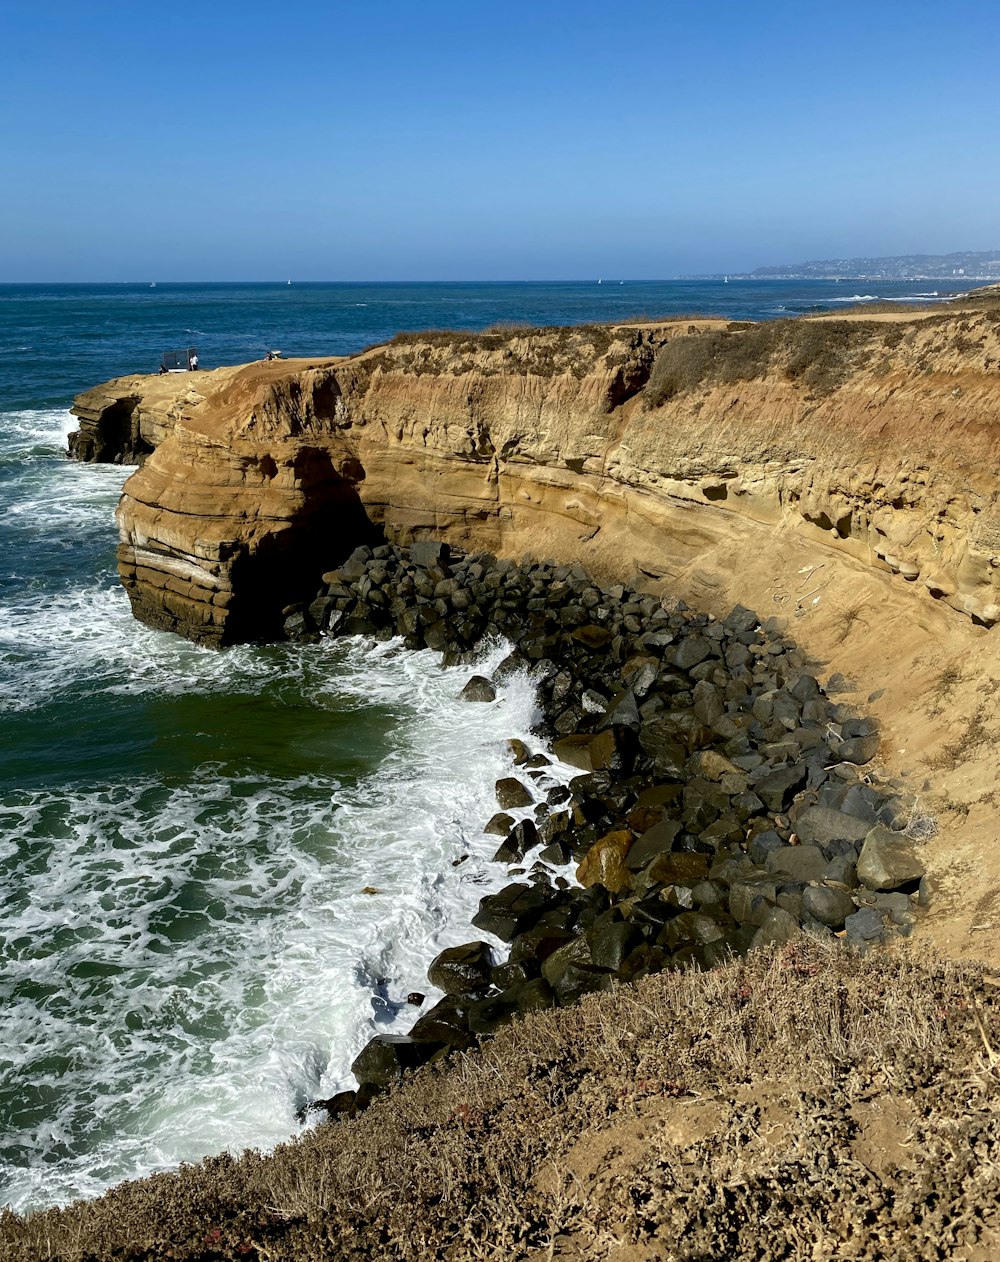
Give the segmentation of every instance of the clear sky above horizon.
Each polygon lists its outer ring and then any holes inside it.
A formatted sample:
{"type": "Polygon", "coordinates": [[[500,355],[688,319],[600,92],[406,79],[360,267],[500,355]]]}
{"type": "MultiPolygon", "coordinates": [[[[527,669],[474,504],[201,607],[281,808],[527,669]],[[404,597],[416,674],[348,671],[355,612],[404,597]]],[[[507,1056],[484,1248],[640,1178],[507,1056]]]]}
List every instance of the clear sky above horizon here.
{"type": "Polygon", "coordinates": [[[652,278],[819,258],[1000,248],[997,73],[1000,7],[981,0],[932,5],[892,0],[742,0],[609,3],[512,0],[497,6],[430,0],[423,3],[223,0],[157,9],[134,0],[2,0],[0,58],[0,281],[271,279],[332,280],[652,278]]]}

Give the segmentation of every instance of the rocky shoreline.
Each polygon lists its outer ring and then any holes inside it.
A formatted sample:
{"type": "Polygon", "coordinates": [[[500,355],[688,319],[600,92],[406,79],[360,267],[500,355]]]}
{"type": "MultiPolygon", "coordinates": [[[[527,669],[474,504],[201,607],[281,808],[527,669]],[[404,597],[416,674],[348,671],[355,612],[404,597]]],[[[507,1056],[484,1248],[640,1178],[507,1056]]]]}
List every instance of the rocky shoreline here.
{"type": "Polygon", "coordinates": [[[869,771],[879,749],[878,724],[835,702],[836,678],[823,689],[780,624],[737,605],[723,621],[621,584],[602,588],[582,567],[457,552],[441,542],[426,541],[404,548],[389,544],[358,548],[340,568],[327,574],[313,602],[284,610],[286,637],[308,641],[339,635],[401,636],[407,648],[439,650],[448,662],[473,661],[479,642],[504,638],[516,647],[490,679],[473,675],[462,695],[472,703],[493,703],[509,676],[527,670],[536,684],[542,716],[536,733],[552,757],[511,742],[516,775],[497,783],[498,812],[484,827],[501,838],[495,859],[510,866],[511,884],[482,900],[472,926],[510,949],[506,956],[481,938],[443,952],[429,965],[428,978],[445,996],[420,1016],[408,1035],[377,1035],[351,1066],[361,1086],[315,1104],[333,1116],[355,1113],[402,1074],[489,1035],[521,1013],[574,1003],[580,996],[670,968],[713,968],[760,945],[791,942],[804,933],[841,940],[861,950],[911,932],[928,897],[924,869],[913,843],[934,826],[914,816],[917,800],[899,784],[881,782],[869,771]],[[566,786],[547,773],[553,759],[580,772],[566,786]]]}

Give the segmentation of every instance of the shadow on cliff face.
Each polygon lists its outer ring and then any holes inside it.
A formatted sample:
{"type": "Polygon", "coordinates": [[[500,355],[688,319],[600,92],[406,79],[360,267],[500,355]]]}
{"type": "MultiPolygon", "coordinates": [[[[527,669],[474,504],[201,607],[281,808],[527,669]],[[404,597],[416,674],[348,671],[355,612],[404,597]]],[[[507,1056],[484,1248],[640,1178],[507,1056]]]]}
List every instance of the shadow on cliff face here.
{"type": "Polygon", "coordinates": [[[299,509],[289,521],[261,540],[255,550],[241,554],[233,563],[232,584],[235,594],[221,643],[227,644],[281,638],[283,611],[289,605],[313,598],[323,573],[336,567],[359,545],[382,542],[383,530],[369,519],[356,488],[366,475],[359,461],[348,458],[337,470],[328,451],[305,446],[296,453],[293,470],[303,498],[299,509]]]}
{"type": "Polygon", "coordinates": [[[141,464],[153,450],[153,446],[140,435],[138,413],[140,397],[130,396],[117,400],[102,411],[96,420],[81,419],[80,428],[68,436],[69,455],[80,462],[96,463],[141,464]]]}

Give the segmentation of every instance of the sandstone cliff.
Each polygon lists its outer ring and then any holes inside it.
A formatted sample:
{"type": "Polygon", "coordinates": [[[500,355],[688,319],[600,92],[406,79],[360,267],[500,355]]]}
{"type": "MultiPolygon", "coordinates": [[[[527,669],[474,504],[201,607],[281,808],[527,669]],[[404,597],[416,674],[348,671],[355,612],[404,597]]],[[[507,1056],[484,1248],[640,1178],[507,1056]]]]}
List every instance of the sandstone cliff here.
{"type": "Polygon", "coordinates": [[[138,617],[215,645],[273,631],[283,605],[315,589],[317,577],[374,530],[405,540],[427,534],[503,553],[578,559],[599,576],[642,576],[651,590],[670,591],[711,612],[724,613],[736,602],[781,617],[824,674],[847,674],[855,701],[882,721],[882,766],[913,790],[916,811],[934,814],[941,831],[924,849],[935,891],[926,931],[947,952],[999,959],[994,928],[1000,924],[1000,835],[995,752],[1000,734],[994,703],[1000,684],[995,624],[998,619],[1000,307],[972,300],[959,310],[874,314],[750,326],[698,320],[620,328],[409,337],[350,359],[261,363],[190,376],[120,379],[79,398],[80,454],[128,461],[155,447],[127,483],[119,512],[121,573],[138,617]]]}
{"type": "Polygon", "coordinates": [[[127,482],[119,513],[121,574],[139,618],[207,642],[225,643],[273,632],[281,607],[307,592],[321,573],[375,530],[403,541],[426,533],[498,552],[573,555],[596,572],[626,577],[639,569],[687,588],[718,586],[720,567],[756,557],[763,537],[791,534],[916,586],[984,625],[1000,621],[1000,520],[996,413],[1000,398],[1000,311],[982,302],[957,312],[736,325],[715,321],[680,321],[657,325],[402,338],[351,359],[258,364],[188,377],[122,378],[78,398],[77,456],[146,462],[127,482]]]}

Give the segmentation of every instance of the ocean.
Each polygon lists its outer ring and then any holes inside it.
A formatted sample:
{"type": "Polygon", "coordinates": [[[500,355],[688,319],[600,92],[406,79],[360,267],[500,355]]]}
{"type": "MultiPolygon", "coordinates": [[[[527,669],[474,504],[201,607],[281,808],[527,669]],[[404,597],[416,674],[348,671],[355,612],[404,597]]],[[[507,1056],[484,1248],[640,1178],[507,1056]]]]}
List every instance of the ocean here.
{"type": "MultiPolygon", "coordinates": [[[[443,668],[437,655],[359,640],[311,646],[244,646],[217,654],[134,623],[116,577],[114,511],[128,468],[70,464],[65,455],[73,394],[115,375],[155,370],[164,351],[197,345],[202,368],[255,359],[274,347],[289,355],[347,354],[406,329],[486,327],[497,322],[557,324],[691,313],[760,320],[876,299],[936,301],[939,283],[862,285],[852,282],[626,282],[601,283],[0,285],[0,1196],[0,1202],[22,1211],[98,1194],[113,1183],[228,1149],[266,1148],[295,1134],[301,1105],[350,1085],[350,1061],[376,1031],[404,1032],[419,1013],[406,996],[428,988],[425,967],[442,948],[467,940],[478,898],[507,882],[481,826],[495,810],[494,781],[509,771],[508,737],[531,741],[535,702],[529,679],[513,679],[498,706],[470,705],[456,700],[470,668],[443,668]]],[[[483,669],[500,660],[510,646],[485,646],[483,669]]]]}

